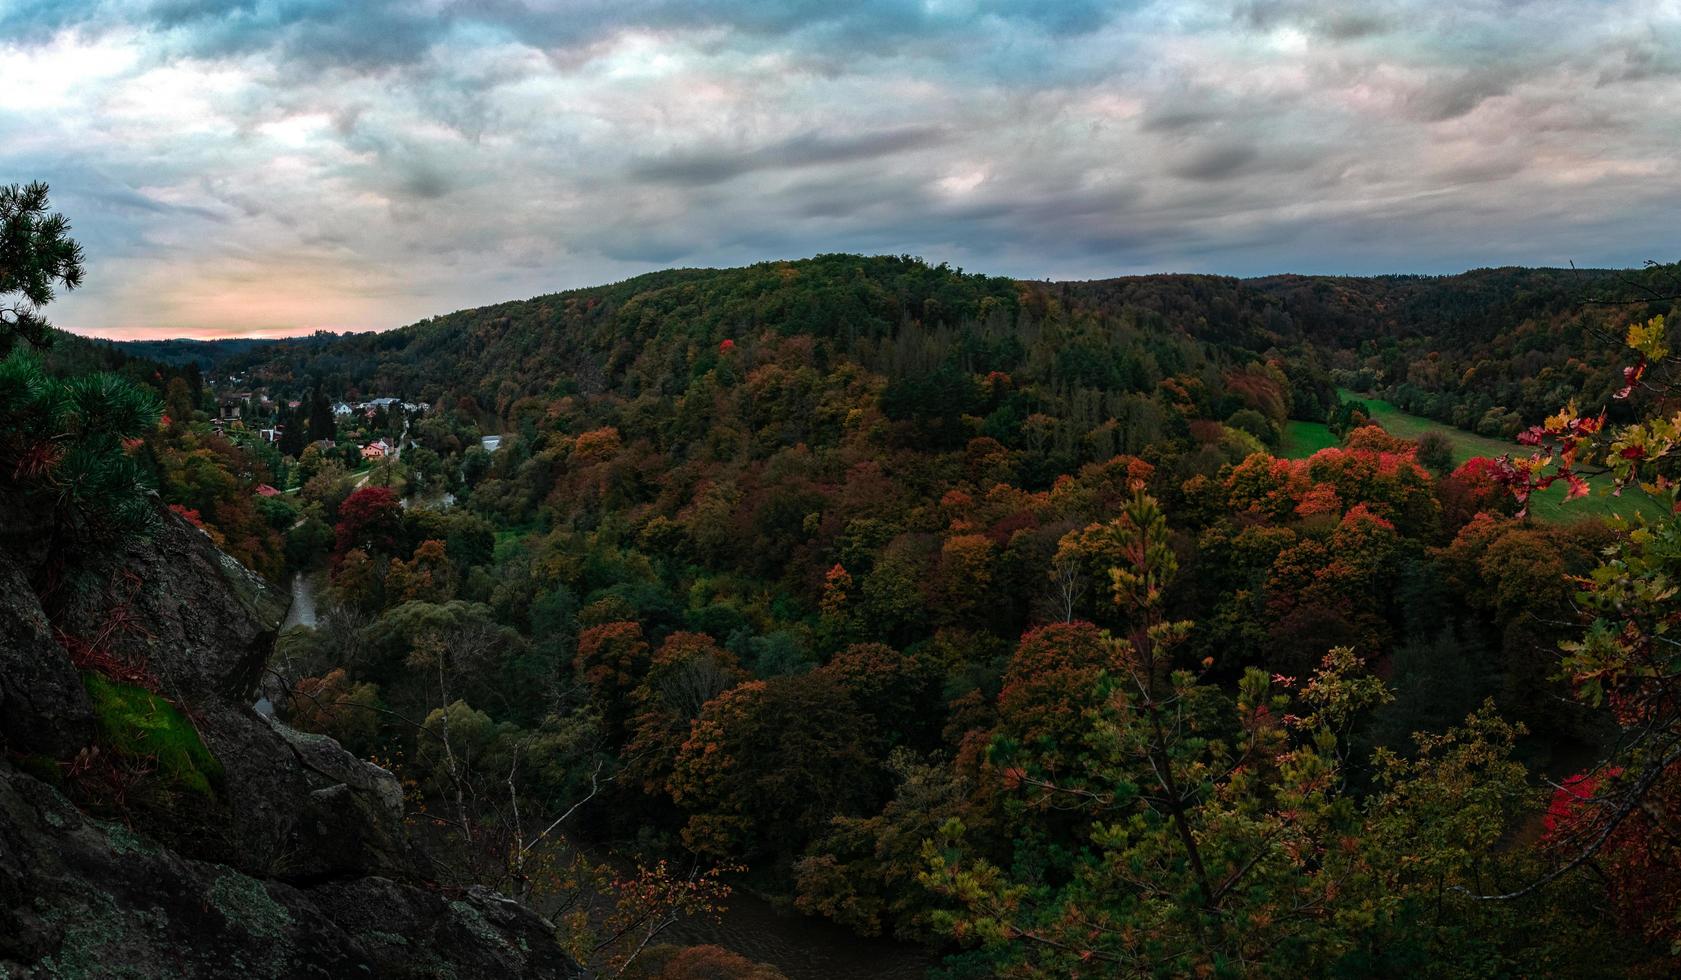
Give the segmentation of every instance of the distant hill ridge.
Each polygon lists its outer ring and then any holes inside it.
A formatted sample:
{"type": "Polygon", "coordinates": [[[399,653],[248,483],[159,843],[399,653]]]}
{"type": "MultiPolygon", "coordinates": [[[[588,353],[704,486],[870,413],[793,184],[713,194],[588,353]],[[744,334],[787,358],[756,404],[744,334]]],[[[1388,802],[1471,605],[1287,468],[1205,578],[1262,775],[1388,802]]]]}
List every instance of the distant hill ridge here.
{"type": "MultiPolygon", "coordinates": [[[[1278,275],[1244,279],[1211,275],[1164,274],[1057,283],[978,275],[908,257],[824,255],[727,269],[672,269],[628,279],[444,314],[389,331],[273,341],[133,342],[117,345],[159,360],[191,358],[202,366],[249,373],[253,380],[294,387],[317,377],[330,387],[434,398],[465,393],[499,414],[520,397],[576,390],[634,397],[650,388],[675,396],[707,369],[721,342],[749,343],[761,334],[809,336],[829,356],[850,358],[891,377],[933,371],[953,344],[959,366],[1025,367],[1006,358],[973,357],[970,348],[1035,336],[1047,322],[1080,321],[1089,328],[1187,340],[1239,362],[1307,349],[1322,355],[1384,347],[1385,383],[1404,383],[1406,361],[1436,350],[1470,362],[1515,355],[1508,342],[1523,324],[1552,328],[1593,308],[1592,299],[1639,295],[1627,282],[1642,273],[1607,270],[1491,268],[1444,276],[1396,275],[1365,277],[1278,275]]],[[[1578,338],[1563,340],[1575,355],[1578,338]]]]}

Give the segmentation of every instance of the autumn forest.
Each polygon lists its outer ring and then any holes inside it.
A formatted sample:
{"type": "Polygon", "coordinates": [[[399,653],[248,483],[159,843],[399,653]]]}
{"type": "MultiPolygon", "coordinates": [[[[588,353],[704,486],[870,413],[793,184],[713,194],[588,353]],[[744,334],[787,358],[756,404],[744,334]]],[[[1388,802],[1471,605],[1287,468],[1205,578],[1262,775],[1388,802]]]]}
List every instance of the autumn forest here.
{"type": "MultiPolygon", "coordinates": [[[[798,968],[688,932],[743,900],[896,950],[929,976],[1673,976],[1681,943],[1681,668],[1670,633],[1678,618],[1676,270],[1483,269],[1449,277],[1155,276],[1059,283],[982,276],[912,257],[831,255],[730,269],[684,269],[434,317],[398,330],[269,341],[100,343],[8,318],[0,367],[0,499],[24,588],[92,705],[88,742],[55,746],[0,727],[9,763],[107,825],[191,854],[202,832],[190,814],[238,806],[232,752],[172,670],[130,651],[143,586],[121,549],[200,532],[288,612],[236,686],[290,738],[326,737],[396,778],[403,823],[434,890],[492,889],[535,910],[570,963],[601,976],[772,978],[798,968]]],[[[39,265],[19,291],[81,271],[27,187],[7,202],[39,265]]]]}

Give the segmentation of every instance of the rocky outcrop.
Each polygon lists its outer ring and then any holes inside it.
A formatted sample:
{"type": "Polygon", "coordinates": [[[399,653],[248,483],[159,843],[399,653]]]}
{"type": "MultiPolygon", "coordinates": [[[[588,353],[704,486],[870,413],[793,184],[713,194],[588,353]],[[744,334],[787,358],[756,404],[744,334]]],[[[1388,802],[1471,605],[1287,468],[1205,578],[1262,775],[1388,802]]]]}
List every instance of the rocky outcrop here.
{"type": "Polygon", "coordinates": [[[20,568],[0,557],[0,740],[16,751],[64,759],[89,742],[93,731],[92,711],[80,678],[55,640],[45,616],[20,568]]]}
{"type": "Polygon", "coordinates": [[[522,907],[479,888],[452,896],[372,875],[302,887],[251,877],[229,866],[190,859],[150,842],[122,824],[90,819],[53,788],[0,763],[0,964],[0,975],[11,977],[95,978],[118,977],[388,977],[392,978],[569,977],[580,974],[554,944],[547,924],[522,907]]]}
{"type": "Polygon", "coordinates": [[[111,654],[120,659],[146,662],[171,697],[204,704],[221,698],[242,702],[256,688],[289,601],[257,575],[212,545],[207,535],[176,514],[165,511],[160,527],[150,537],[128,549],[108,591],[72,604],[59,614],[65,632],[89,638],[100,636],[111,654]]]}
{"type": "Polygon", "coordinates": [[[130,549],[110,589],[60,611],[60,629],[78,641],[96,644],[103,656],[120,663],[145,665],[163,695],[185,712],[221,770],[212,797],[153,795],[145,827],[162,843],[192,858],[227,864],[248,875],[305,883],[356,874],[404,875],[419,870],[400,833],[400,790],[390,773],[348,755],[332,741],[288,732],[250,708],[287,605],[263,580],[215,548],[204,533],[176,515],[167,513],[160,528],[148,539],[130,549]]]}
{"type": "Polygon", "coordinates": [[[286,605],[263,581],[218,551],[201,531],[170,513],[159,532],[128,553],[124,571],[106,592],[46,616],[28,585],[30,568],[14,554],[0,557],[0,977],[131,976],[571,977],[583,974],[554,944],[551,927],[531,911],[484,890],[452,892],[427,884],[426,865],[404,835],[402,790],[390,772],[351,756],[330,739],[292,730],[250,708],[286,605]],[[144,779],[117,805],[79,809],[76,771],[103,752],[102,717],[54,629],[107,662],[142,667],[215,761],[201,781],[170,790],[161,774],[144,779]]]}

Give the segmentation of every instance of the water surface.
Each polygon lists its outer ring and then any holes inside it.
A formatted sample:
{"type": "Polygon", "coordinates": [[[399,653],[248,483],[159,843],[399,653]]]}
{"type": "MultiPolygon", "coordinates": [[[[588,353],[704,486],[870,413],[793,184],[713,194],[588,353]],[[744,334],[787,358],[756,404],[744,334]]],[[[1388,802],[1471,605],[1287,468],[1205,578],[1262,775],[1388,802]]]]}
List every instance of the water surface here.
{"type": "Polygon", "coordinates": [[[716,921],[695,919],[679,922],[662,934],[659,941],[684,945],[714,944],[777,968],[793,980],[920,980],[937,959],[917,946],[880,939],[863,938],[825,919],[780,912],[764,899],[736,890],[726,901],[727,911],[716,921]]]}

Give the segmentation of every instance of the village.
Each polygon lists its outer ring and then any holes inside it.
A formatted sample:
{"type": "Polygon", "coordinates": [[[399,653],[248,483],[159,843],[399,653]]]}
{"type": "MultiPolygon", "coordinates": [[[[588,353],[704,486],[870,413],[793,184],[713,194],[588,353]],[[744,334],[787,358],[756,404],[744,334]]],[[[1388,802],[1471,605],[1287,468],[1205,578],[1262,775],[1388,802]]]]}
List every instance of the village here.
{"type": "MultiPolygon", "coordinates": [[[[255,392],[247,390],[217,396],[217,413],[209,422],[216,432],[239,429],[253,431],[266,443],[281,443],[288,426],[299,424],[286,418],[289,413],[298,413],[305,405],[301,399],[291,399],[281,402],[270,397],[265,390],[255,392]]],[[[427,402],[413,402],[393,397],[380,397],[357,402],[339,401],[331,403],[330,410],[336,423],[353,425],[359,420],[375,426],[382,418],[392,418],[394,412],[401,412],[404,419],[426,413],[431,408],[427,402]]],[[[399,446],[381,437],[360,447],[364,459],[376,460],[398,452],[399,446]]]]}
{"type": "Polygon", "coordinates": [[[206,400],[214,410],[195,413],[209,431],[245,448],[266,464],[269,480],[257,482],[252,490],[258,497],[271,498],[299,494],[325,461],[334,463],[350,475],[357,486],[369,483],[396,487],[411,495],[433,487],[452,503],[455,474],[440,472],[439,459],[474,448],[488,455],[502,446],[501,434],[485,434],[459,413],[434,413],[432,403],[387,395],[368,398],[330,398],[315,386],[298,398],[276,393],[265,386],[250,386],[236,373],[214,382],[215,394],[206,400]],[[396,465],[410,448],[421,450],[408,467],[396,465]]]}

